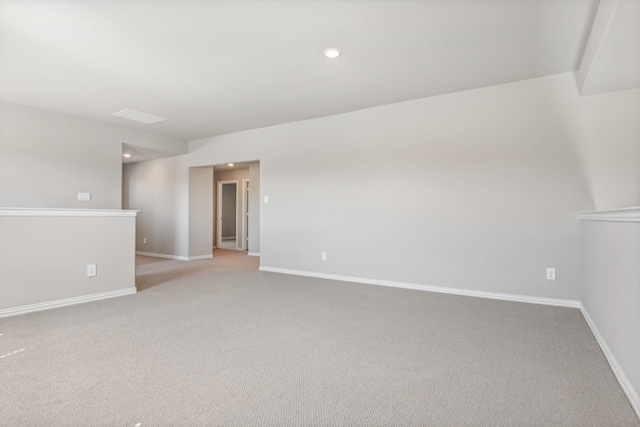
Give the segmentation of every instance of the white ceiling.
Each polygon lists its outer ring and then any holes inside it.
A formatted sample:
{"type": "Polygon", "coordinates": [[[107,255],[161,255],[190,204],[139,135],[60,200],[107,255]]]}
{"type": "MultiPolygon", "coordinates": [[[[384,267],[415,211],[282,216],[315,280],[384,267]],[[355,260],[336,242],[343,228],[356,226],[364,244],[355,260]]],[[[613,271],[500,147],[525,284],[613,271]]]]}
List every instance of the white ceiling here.
{"type": "Polygon", "coordinates": [[[232,0],[116,1],[0,0],[0,99],[39,108],[157,132],[187,140],[345,112],[390,103],[578,70],[598,4],[598,0],[336,0],[232,0]],[[110,115],[126,107],[165,117],[167,121],[151,125],[127,121],[110,115]],[[340,48],[344,55],[332,61],[321,54],[328,47],[340,48]]]}

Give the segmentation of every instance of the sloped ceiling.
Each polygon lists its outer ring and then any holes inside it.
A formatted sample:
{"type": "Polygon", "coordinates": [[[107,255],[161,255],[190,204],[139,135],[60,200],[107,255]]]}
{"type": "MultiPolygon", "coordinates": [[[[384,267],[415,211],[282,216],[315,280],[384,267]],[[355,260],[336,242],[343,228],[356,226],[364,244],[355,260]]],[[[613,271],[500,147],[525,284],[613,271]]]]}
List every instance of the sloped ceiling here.
{"type": "Polygon", "coordinates": [[[640,88],[640,0],[601,0],[578,74],[578,81],[581,95],[589,95],[640,88]]]}
{"type": "Polygon", "coordinates": [[[340,113],[379,105],[578,70],[598,5],[597,0],[345,0],[332,0],[120,1],[0,0],[0,99],[53,111],[157,132],[187,140],[340,113]],[[114,111],[131,108],[168,118],[165,122],[147,125],[111,116],[114,111]],[[343,55],[334,61],[322,55],[324,48],[339,47],[343,55]]]}

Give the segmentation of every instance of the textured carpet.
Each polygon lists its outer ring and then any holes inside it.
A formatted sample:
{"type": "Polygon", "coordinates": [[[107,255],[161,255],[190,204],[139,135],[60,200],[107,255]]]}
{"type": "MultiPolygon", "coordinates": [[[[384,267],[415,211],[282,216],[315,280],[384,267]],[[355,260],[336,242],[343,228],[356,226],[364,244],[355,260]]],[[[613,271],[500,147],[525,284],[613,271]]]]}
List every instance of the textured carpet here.
{"type": "Polygon", "coordinates": [[[366,426],[640,426],[579,310],[440,294],[267,273],[256,271],[258,259],[243,254],[219,252],[214,259],[188,262],[140,258],[137,269],[139,294],[2,319],[0,323],[0,392],[0,425],[7,426],[366,426]]]}

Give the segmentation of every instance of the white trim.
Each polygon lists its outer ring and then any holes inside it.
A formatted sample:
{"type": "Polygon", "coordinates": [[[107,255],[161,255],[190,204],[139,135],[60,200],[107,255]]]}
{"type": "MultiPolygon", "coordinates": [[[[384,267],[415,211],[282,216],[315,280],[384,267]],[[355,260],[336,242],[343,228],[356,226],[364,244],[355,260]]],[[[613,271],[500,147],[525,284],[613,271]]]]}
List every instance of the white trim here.
{"type": "Polygon", "coordinates": [[[0,208],[0,216],[23,217],[101,217],[133,217],[137,216],[138,210],[97,209],[57,209],[25,208],[0,208]]]}
{"type": "Polygon", "coordinates": [[[172,255],[155,253],[136,251],[136,255],[139,255],[153,257],[169,259],[187,261],[189,260],[189,257],[172,255]]]}
{"type": "Polygon", "coordinates": [[[598,221],[627,222],[640,222],[640,207],[632,207],[628,208],[587,212],[578,213],[579,220],[598,221]]]}
{"type": "Polygon", "coordinates": [[[573,300],[555,299],[551,298],[526,296],[479,291],[418,284],[371,279],[311,272],[260,266],[258,270],[262,271],[304,276],[351,282],[393,287],[410,289],[441,293],[501,300],[539,304],[555,306],[579,308],[579,301],[573,300]]]}
{"type": "Polygon", "coordinates": [[[164,254],[136,251],[136,255],[146,256],[160,258],[176,260],[185,261],[189,261],[214,258],[212,254],[196,256],[189,257],[164,254]]]}
{"type": "Polygon", "coordinates": [[[52,301],[47,302],[0,310],[0,318],[12,316],[34,312],[56,308],[83,303],[133,294],[137,293],[137,288],[135,286],[118,290],[65,299],[52,301]]]}
{"type": "Polygon", "coordinates": [[[242,219],[241,223],[242,227],[241,240],[240,250],[248,250],[248,246],[247,242],[248,238],[248,197],[249,185],[250,179],[246,178],[242,180],[242,195],[241,199],[242,205],[242,219]]]}
{"type": "Polygon", "coordinates": [[[628,378],[612,352],[585,308],[581,303],[579,308],[592,332],[603,352],[616,378],[637,416],[640,418],[640,398],[637,392],[628,378]]]}
{"type": "MultiPolygon", "coordinates": [[[[248,252],[248,256],[253,256],[260,257],[260,253],[258,252],[248,252]]],[[[266,269],[265,271],[267,271],[266,269]]]]}
{"type": "Polygon", "coordinates": [[[188,260],[191,261],[196,260],[209,259],[213,258],[213,255],[211,254],[207,254],[209,255],[204,255],[188,257],[188,260]]]}

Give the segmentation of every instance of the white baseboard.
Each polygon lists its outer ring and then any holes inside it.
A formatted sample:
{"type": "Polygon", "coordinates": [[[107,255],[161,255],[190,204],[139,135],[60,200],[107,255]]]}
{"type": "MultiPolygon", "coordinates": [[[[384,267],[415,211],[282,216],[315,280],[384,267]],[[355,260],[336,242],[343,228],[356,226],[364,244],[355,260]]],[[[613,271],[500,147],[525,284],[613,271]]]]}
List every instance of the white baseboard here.
{"type": "Polygon", "coordinates": [[[638,418],[640,418],[640,398],[637,392],[623,370],[593,321],[583,305],[581,303],[579,307],[596,340],[600,346],[616,378],[629,401],[638,418]]]}
{"type": "Polygon", "coordinates": [[[213,258],[213,255],[211,254],[207,255],[204,255],[189,257],[188,258],[189,261],[196,260],[209,259],[213,258]]]}
{"type": "Polygon", "coordinates": [[[136,251],[136,255],[139,255],[153,257],[169,259],[187,261],[190,259],[188,257],[171,255],[165,254],[153,253],[138,251],[136,251]]]}
{"type": "Polygon", "coordinates": [[[253,256],[260,257],[260,253],[258,252],[248,252],[248,256],[253,256]]]}
{"type": "Polygon", "coordinates": [[[72,305],[122,296],[133,294],[137,292],[137,287],[130,287],[118,290],[100,293],[83,296],[64,299],[35,304],[0,310],[0,318],[40,311],[72,305]]]}
{"type": "Polygon", "coordinates": [[[153,257],[176,260],[187,261],[206,259],[210,259],[213,258],[213,254],[196,256],[191,257],[179,256],[164,254],[152,253],[146,252],[136,251],[136,255],[146,256],[153,257]]]}
{"type": "Polygon", "coordinates": [[[555,306],[579,308],[579,301],[538,297],[525,296],[461,289],[400,282],[362,278],[350,276],[345,276],[312,272],[293,270],[262,266],[258,269],[262,271],[304,276],[351,282],[377,285],[442,293],[458,295],[519,302],[531,303],[555,306]]]}
{"type": "Polygon", "coordinates": [[[525,296],[451,288],[432,286],[417,284],[360,278],[356,277],[327,274],[312,272],[260,266],[258,270],[263,271],[343,281],[403,288],[458,295],[530,303],[565,307],[578,308],[582,313],[593,334],[601,348],[617,380],[636,414],[640,419],[640,397],[618,362],[583,305],[579,301],[525,296]]]}

